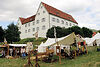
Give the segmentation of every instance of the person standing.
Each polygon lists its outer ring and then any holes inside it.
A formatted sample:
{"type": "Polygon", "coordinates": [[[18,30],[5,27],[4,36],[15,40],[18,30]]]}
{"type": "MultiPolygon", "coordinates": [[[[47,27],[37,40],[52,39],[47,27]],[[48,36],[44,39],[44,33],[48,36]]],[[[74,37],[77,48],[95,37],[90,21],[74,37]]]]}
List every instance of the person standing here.
{"type": "Polygon", "coordinates": [[[12,56],[13,50],[11,47],[10,52],[10,56],[12,56]]]}
{"type": "Polygon", "coordinates": [[[21,48],[21,54],[24,59],[26,55],[25,52],[25,48],[21,48]]]}

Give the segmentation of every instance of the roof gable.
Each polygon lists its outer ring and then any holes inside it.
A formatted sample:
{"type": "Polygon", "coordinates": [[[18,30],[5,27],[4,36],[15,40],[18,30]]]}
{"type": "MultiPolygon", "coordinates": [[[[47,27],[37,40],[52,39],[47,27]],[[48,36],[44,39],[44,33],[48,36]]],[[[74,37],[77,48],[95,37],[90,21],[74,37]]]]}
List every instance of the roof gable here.
{"type": "Polygon", "coordinates": [[[20,20],[22,24],[24,24],[32,21],[35,20],[35,16],[37,15],[33,15],[33,16],[26,18],[19,17],[20,20]]]}
{"type": "Polygon", "coordinates": [[[53,7],[46,4],[42,2],[42,3],[49,13],[57,16],[65,19],[73,22],[77,24],[78,24],[72,16],[59,10],[53,7]]]}

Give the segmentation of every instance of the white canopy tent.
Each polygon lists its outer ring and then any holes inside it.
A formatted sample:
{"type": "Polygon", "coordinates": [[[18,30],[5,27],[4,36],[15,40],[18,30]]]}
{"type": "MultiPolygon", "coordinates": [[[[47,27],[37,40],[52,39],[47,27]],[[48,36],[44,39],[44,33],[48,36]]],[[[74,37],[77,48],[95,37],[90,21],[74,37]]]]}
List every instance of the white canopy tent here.
{"type": "MultiPolygon", "coordinates": [[[[76,37],[74,33],[72,33],[66,36],[61,38],[57,38],[57,41],[59,45],[68,46],[69,46],[74,43],[75,43],[75,38],[77,43],[78,42],[81,40],[81,39],[77,37],[76,37]]],[[[54,45],[57,45],[55,39],[56,38],[48,38],[46,42],[45,43],[41,43],[38,47],[38,52],[46,52],[46,47],[54,45]]],[[[54,48],[55,48],[55,47],[54,46],[54,48]]]]}
{"type": "Polygon", "coordinates": [[[87,46],[93,46],[93,44],[94,40],[91,38],[83,38],[84,41],[85,39],[87,46]]]}
{"type": "Polygon", "coordinates": [[[84,39],[86,42],[88,46],[93,46],[93,43],[96,42],[97,46],[100,46],[100,33],[97,33],[96,35],[91,38],[84,38],[84,39]]]}
{"type": "Polygon", "coordinates": [[[28,45],[24,44],[9,44],[9,46],[18,47],[26,47],[28,45]]]}
{"type": "Polygon", "coordinates": [[[100,46],[100,39],[96,39],[97,46],[100,46]]]}

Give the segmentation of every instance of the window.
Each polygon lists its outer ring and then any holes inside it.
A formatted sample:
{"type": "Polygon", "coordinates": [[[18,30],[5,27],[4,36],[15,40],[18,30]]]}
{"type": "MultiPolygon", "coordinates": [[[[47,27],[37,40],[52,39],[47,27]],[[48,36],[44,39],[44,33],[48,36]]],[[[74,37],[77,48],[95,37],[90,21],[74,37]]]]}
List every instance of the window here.
{"type": "Polygon", "coordinates": [[[71,27],[71,22],[70,25],[71,27]]]}
{"type": "Polygon", "coordinates": [[[33,22],[33,25],[35,25],[35,22],[33,22]]]}
{"type": "Polygon", "coordinates": [[[37,25],[39,22],[39,20],[37,20],[37,25]]]}
{"type": "Polygon", "coordinates": [[[45,11],[42,12],[45,13],[45,11]]]}
{"type": "Polygon", "coordinates": [[[55,18],[51,18],[53,19],[51,20],[55,22],[55,18]]]}
{"type": "Polygon", "coordinates": [[[35,30],[35,28],[33,28],[33,33],[35,30]]]}
{"type": "Polygon", "coordinates": [[[19,31],[21,28],[22,27],[18,27],[19,31]]]}
{"type": "Polygon", "coordinates": [[[40,13],[37,14],[40,15],[40,13]]]}
{"type": "Polygon", "coordinates": [[[18,24],[19,26],[19,23],[18,24]]]}
{"type": "Polygon", "coordinates": [[[28,32],[30,32],[30,29],[28,29],[28,32]]]}
{"type": "Polygon", "coordinates": [[[42,30],[45,30],[45,25],[43,25],[42,28],[42,30]]]}
{"type": "Polygon", "coordinates": [[[52,27],[57,27],[54,25],[52,25],[52,27]]]}
{"type": "Polygon", "coordinates": [[[43,7],[42,5],[41,8],[43,7]]]}
{"type": "Polygon", "coordinates": [[[66,25],[68,25],[68,22],[66,22],[66,25]]]}
{"type": "Polygon", "coordinates": [[[75,24],[72,25],[75,26],[75,24]]]}
{"type": "Polygon", "coordinates": [[[25,24],[25,27],[27,27],[27,24],[25,24]]]}
{"type": "Polygon", "coordinates": [[[25,30],[25,33],[27,33],[27,30],[25,30]]]}
{"type": "Polygon", "coordinates": [[[42,22],[45,22],[45,18],[42,18],[42,22]]]}
{"type": "Polygon", "coordinates": [[[62,24],[64,24],[64,21],[62,19],[62,24]]]}
{"type": "Polygon", "coordinates": [[[59,12],[56,12],[57,15],[59,15],[59,12]]]}
{"type": "Polygon", "coordinates": [[[38,26],[36,30],[39,31],[39,27],[38,26]]]}
{"type": "Polygon", "coordinates": [[[59,23],[59,19],[57,19],[58,24],[59,23]]]}
{"type": "Polygon", "coordinates": [[[28,26],[30,26],[30,23],[28,23],[28,26]]]}

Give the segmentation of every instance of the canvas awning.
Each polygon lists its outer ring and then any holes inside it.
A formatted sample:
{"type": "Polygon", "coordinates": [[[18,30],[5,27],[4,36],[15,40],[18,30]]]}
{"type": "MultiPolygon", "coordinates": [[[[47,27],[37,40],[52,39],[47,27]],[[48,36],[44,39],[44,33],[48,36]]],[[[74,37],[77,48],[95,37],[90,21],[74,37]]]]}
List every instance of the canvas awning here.
{"type": "MultiPolygon", "coordinates": [[[[70,45],[74,43],[75,43],[75,38],[76,38],[74,33],[72,33],[70,34],[57,42],[60,44],[66,45],[70,45]]],[[[56,43],[55,42],[55,44],[56,44],[56,43]]]]}
{"type": "MultiPolygon", "coordinates": [[[[74,43],[75,41],[76,36],[74,35],[76,34],[72,33],[66,36],[61,38],[57,38],[58,45],[59,44],[66,45],[70,45],[74,43]]],[[[49,46],[56,45],[55,38],[48,38],[46,42],[39,45],[42,46],[49,46]]]]}

